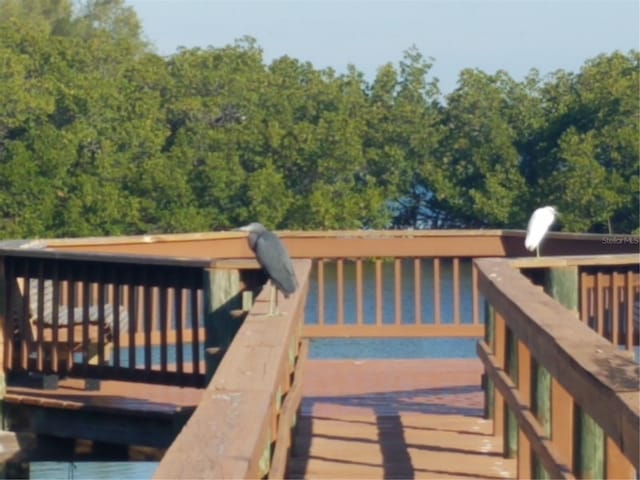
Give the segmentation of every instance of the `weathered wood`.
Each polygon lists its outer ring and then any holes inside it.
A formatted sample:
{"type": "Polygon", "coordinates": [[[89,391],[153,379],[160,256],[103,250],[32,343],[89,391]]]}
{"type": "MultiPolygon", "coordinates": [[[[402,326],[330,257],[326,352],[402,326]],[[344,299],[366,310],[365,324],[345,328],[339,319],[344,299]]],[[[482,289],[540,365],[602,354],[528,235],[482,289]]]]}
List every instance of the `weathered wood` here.
{"type": "Polygon", "coordinates": [[[604,460],[605,456],[605,436],[601,427],[587,414],[577,405],[575,409],[576,435],[578,439],[576,458],[576,463],[575,467],[577,475],[581,478],[599,479],[604,478],[605,470],[604,460]]]}
{"type": "Polygon", "coordinates": [[[436,338],[448,337],[465,338],[475,338],[482,337],[484,330],[484,325],[463,324],[459,325],[449,324],[436,325],[432,324],[423,324],[419,325],[411,324],[396,325],[392,324],[383,324],[377,325],[367,324],[359,325],[355,324],[347,325],[330,325],[304,324],[303,329],[303,336],[307,338],[378,338],[382,337],[401,338],[423,337],[436,338]]]}
{"type": "Polygon", "coordinates": [[[536,268],[554,268],[594,266],[611,266],[637,264],[638,260],[638,254],[629,253],[631,254],[622,254],[608,255],[604,254],[592,255],[568,255],[557,257],[546,256],[544,257],[536,257],[512,258],[509,260],[512,267],[519,269],[536,268]]]}
{"type": "MultiPolygon", "coordinates": [[[[492,306],[486,301],[484,303],[485,324],[484,341],[490,347],[491,351],[495,351],[495,312],[492,306]]],[[[493,419],[495,414],[494,408],[495,396],[495,388],[491,379],[485,374],[483,374],[483,386],[485,394],[485,418],[489,419],[493,419]]]]}
{"type": "MultiPolygon", "coordinates": [[[[546,437],[551,437],[552,432],[551,387],[551,376],[546,368],[534,360],[532,362],[533,377],[534,381],[533,388],[533,399],[532,409],[546,437]]],[[[535,478],[541,478],[545,479],[549,478],[548,473],[543,468],[537,457],[533,459],[533,469],[535,478]]]]}
{"type": "Polygon", "coordinates": [[[290,455],[292,444],[292,430],[295,426],[297,416],[302,394],[302,385],[304,369],[308,355],[309,341],[304,339],[301,343],[296,362],[294,374],[294,379],[290,389],[287,394],[281,408],[278,420],[277,437],[275,443],[272,461],[268,477],[275,479],[281,479],[285,478],[287,463],[290,455]]]}
{"type": "MultiPolygon", "coordinates": [[[[531,355],[523,342],[517,341],[518,392],[525,407],[531,409],[531,394],[532,374],[531,355]]],[[[518,471],[518,478],[532,478],[533,471],[532,469],[531,446],[529,440],[523,430],[518,428],[518,450],[517,455],[518,461],[517,465],[518,471]]]]}
{"type": "MultiPolygon", "coordinates": [[[[338,231],[278,232],[293,258],[383,257],[392,252],[398,256],[412,257],[455,256],[529,256],[524,247],[525,231],[503,230],[463,230],[389,231],[361,230],[357,231],[338,231]]],[[[217,258],[253,258],[246,241],[246,234],[239,232],[208,232],[193,234],[151,235],[132,237],[119,237],[45,240],[40,242],[59,251],[65,250],[136,254],[191,258],[209,258],[214,251],[217,258]]],[[[605,235],[550,232],[545,239],[545,252],[550,255],[585,254],[638,253],[638,237],[630,235],[616,236],[622,241],[613,245],[604,243],[611,236],[605,235]]]]}
{"type": "Polygon", "coordinates": [[[578,272],[577,266],[568,266],[564,267],[555,267],[547,269],[545,273],[545,292],[569,310],[577,312],[578,308],[578,295],[579,291],[578,272]]]}
{"type": "MultiPolygon", "coordinates": [[[[576,471],[581,477],[592,478],[604,478],[605,470],[605,438],[601,427],[587,414],[578,407],[575,414],[577,425],[578,438],[576,462],[576,471]]],[[[551,268],[547,272],[547,280],[546,289],[547,293],[568,309],[577,312],[578,306],[578,270],[576,266],[551,268]]],[[[596,275],[597,303],[597,333],[603,335],[604,322],[603,313],[603,298],[600,286],[601,272],[596,275]]],[[[557,414],[553,411],[552,418],[557,414]]]]}
{"type": "Polygon", "coordinates": [[[563,459],[571,459],[573,464],[574,452],[574,400],[570,395],[555,378],[551,378],[551,398],[552,404],[551,411],[553,412],[551,418],[551,439],[554,446],[563,459]]]}
{"type": "MultiPolygon", "coordinates": [[[[204,274],[204,292],[205,314],[204,320],[205,324],[205,352],[212,348],[224,352],[231,343],[240,325],[230,312],[241,307],[242,296],[239,271],[231,269],[205,269],[204,274]]],[[[206,355],[206,362],[207,368],[206,375],[207,381],[212,377],[219,364],[220,356],[206,355]]]]}
{"type": "Polygon", "coordinates": [[[293,263],[301,287],[280,305],[283,315],[264,317],[268,307],[266,300],[267,292],[261,292],[252,309],[237,333],[203,395],[203,399],[185,427],[166,453],[153,478],[259,478],[267,474],[270,466],[271,440],[278,434],[271,429],[277,424],[276,417],[284,380],[290,374],[289,351],[290,341],[299,330],[298,323],[302,321],[310,265],[310,261],[297,261],[293,263]]]}
{"type": "MultiPolygon", "coordinates": [[[[494,310],[495,334],[493,353],[497,363],[498,368],[504,369],[506,362],[506,326],[504,318],[498,312],[494,310]]],[[[493,408],[494,414],[494,435],[499,435],[505,443],[508,436],[508,432],[506,431],[507,423],[506,419],[507,411],[503,392],[496,388],[494,391],[494,404],[493,408]]],[[[507,458],[507,446],[504,442],[503,447],[503,453],[507,458]]],[[[491,376],[492,382],[496,380],[491,376]]],[[[494,382],[494,388],[496,387],[494,382]]]]}
{"type": "Polygon", "coordinates": [[[610,439],[610,438],[606,438],[606,456],[605,460],[606,468],[606,473],[605,478],[612,479],[630,479],[637,478],[635,469],[634,469],[632,464],[624,456],[616,444],[610,439]]]}
{"type": "Polygon", "coordinates": [[[634,465],[638,465],[638,421],[640,406],[640,393],[638,389],[639,366],[627,355],[596,334],[576,319],[575,315],[546,295],[539,291],[523,276],[504,261],[497,259],[480,259],[476,261],[480,275],[479,282],[481,291],[496,310],[501,312],[518,338],[524,342],[540,364],[544,366],[593,418],[616,443],[624,454],[634,465]]]}
{"type": "MultiPolygon", "coordinates": [[[[505,370],[514,384],[518,385],[518,341],[514,334],[507,327],[506,332],[506,346],[507,350],[506,357],[506,365],[505,370]]],[[[505,450],[507,458],[515,458],[518,454],[518,427],[515,415],[512,409],[507,409],[506,424],[505,450]]]]}
{"type": "Polygon", "coordinates": [[[574,478],[570,468],[557,453],[550,440],[533,413],[527,408],[514,383],[500,366],[500,362],[485,343],[481,341],[477,346],[477,353],[484,365],[487,373],[492,379],[497,389],[517,418],[518,424],[528,439],[532,449],[546,470],[551,474],[552,478],[574,478]]]}

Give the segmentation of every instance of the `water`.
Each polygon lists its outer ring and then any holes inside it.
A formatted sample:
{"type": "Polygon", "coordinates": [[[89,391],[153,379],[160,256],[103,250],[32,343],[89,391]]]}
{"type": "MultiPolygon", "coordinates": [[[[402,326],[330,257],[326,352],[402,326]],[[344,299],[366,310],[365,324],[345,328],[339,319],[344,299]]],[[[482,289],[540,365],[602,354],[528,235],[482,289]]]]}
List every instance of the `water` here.
{"type": "Polygon", "coordinates": [[[74,463],[66,462],[31,462],[30,467],[30,478],[37,480],[52,480],[91,479],[95,480],[110,479],[135,480],[151,478],[159,462],[102,462],[83,461],[74,463]]]}
{"type": "MultiPolygon", "coordinates": [[[[462,338],[343,338],[333,339],[313,339],[310,345],[310,358],[345,358],[364,359],[387,358],[474,358],[476,339],[462,338]]],[[[420,260],[420,279],[421,309],[416,313],[414,300],[415,280],[413,259],[401,260],[401,312],[403,324],[413,324],[418,313],[421,324],[434,324],[434,295],[433,264],[432,260],[420,260]]],[[[440,301],[441,323],[445,325],[454,323],[453,265],[451,260],[440,260],[440,301]]],[[[459,289],[460,323],[471,324],[473,319],[471,260],[461,260],[459,272],[459,289]]],[[[395,320],[395,279],[393,262],[382,262],[382,324],[392,324],[395,320]]],[[[335,262],[325,262],[324,269],[325,286],[324,295],[324,323],[328,325],[336,324],[337,314],[337,268],[335,262]]],[[[376,324],[375,267],[374,262],[363,262],[363,324],[376,324]]],[[[344,262],[343,274],[344,282],[343,292],[345,324],[356,324],[356,273],[355,262],[344,262]]],[[[318,288],[317,273],[315,268],[311,272],[310,285],[305,314],[307,324],[318,324],[318,288]]]]}
{"type": "MultiPolygon", "coordinates": [[[[433,263],[430,259],[421,260],[420,279],[421,310],[416,312],[414,298],[415,283],[413,259],[401,260],[401,304],[402,324],[413,324],[418,313],[423,324],[434,324],[434,301],[433,263]]],[[[453,293],[453,275],[452,260],[442,259],[440,266],[440,300],[441,320],[442,324],[452,324],[454,300],[453,293]]],[[[382,262],[382,324],[392,324],[395,320],[395,305],[394,262],[382,262]]],[[[324,297],[325,324],[335,324],[337,320],[337,268],[335,262],[324,262],[324,276],[325,282],[324,297]]],[[[363,320],[365,324],[374,324],[376,315],[375,276],[375,263],[364,261],[363,266],[363,320]]],[[[355,262],[345,261],[343,270],[344,286],[343,292],[345,324],[356,324],[356,271],[355,262]]],[[[459,272],[460,288],[460,319],[462,324],[472,324],[472,280],[470,260],[461,260],[459,272]]],[[[318,324],[318,287],[317,274],[315,266],[311,273],[306,312],[306,324],[318,324]]]]}

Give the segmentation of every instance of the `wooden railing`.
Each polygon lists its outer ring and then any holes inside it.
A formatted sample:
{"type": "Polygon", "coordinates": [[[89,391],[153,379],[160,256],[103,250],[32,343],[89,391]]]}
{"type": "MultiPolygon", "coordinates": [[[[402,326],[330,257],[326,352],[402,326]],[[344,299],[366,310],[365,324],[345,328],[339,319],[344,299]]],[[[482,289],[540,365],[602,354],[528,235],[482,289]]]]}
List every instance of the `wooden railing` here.
{"type": "Polygon", "coordinates": [[[603,255],[582,257],[580,256],[533,259],[515,259],[510,263],[515,267],[520,268],[522,272],[547,291],[560,288],[565,290],[565,303],[570,299],[569,307],[579,312],[579,318],[592,329],[615,345],[623,346],[629,351],[639,344],[640,316],[640,255],[603,255]]]}
{"type": "Polygon", "coordinates": [[[470,259],[461,257],[411,257],[395,256],[390,258],[353,258],[319,259],[315,261],[311,282],[312,296],[309,303],[308,319],[303,331],[306,337],[480,337],[484,330],[479,314],[480,301],[477,288],[477,276],[470,259]]]}
{"type": "Polygon", "coordinates": [[[262,291],[228,348],[212,379],[204,392],[201,402],[186,425],[164,456],[154,475],[157,479],[230,478],[284,478],[287,457],[291,441],[291,430],[300,401],[302,370],[307,349],[306,342],[300,339],[309,282],[310,260],[297,260],[294,266],[300,287],[293,295],[278,304],[282,315],[268,316],[268,290],[262,291]]]}
{"type": "Polygon", "coordinates": [[[62,375],[71,374],[87,378],[132,380],[181,385],[204,385],[203,269],[209,265],[208,261],[115,255],[89,254],[26,249],[2,249],[0,253],[0,276],[3,280],[4,314],[4,365],[7,372],[14,375],[23,372],[62,375]]]}
{"type": "MultiPolygon", "coordinates": [[[[559,259],[556,267],[557,279],[545,287],[548,294],[535,285],[516,268],[530,268],[535,261],[511,261],[504,259],[477,259],[479,290],[488,301],[486,338],[478,344],[478,354],[485,366],[488,413],[493,419],[495,433],[505,437],[505,455],[518,458],[518,477],[523,478],[539,478],[546,473],[553,478],[634,478],[639,465],[640,392],[639,388],[640,368],[630,355],[608,341],[578,319],[578,290],[573,268],[578,262],[559,259]]],[[[637,291],[638,273],[624,273],[631,277],[629,290],[637,291]]],[[[612,263],[614,270],[630,263],[628,257],[612,263]]],[[[592,267],[604,268],[602,259],[592,259],[592,267]]]]}

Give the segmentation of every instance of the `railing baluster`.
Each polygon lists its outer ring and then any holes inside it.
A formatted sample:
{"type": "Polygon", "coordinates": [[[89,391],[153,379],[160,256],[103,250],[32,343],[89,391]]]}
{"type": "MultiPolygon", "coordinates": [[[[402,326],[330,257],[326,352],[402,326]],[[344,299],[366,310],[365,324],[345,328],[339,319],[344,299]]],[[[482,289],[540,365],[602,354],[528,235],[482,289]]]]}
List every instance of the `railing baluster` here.
{"type": "Polygon", "coordinates": [[[43,262],[39,262],[37,268],[37,305],[36,312],[37,337],[36,350],[36,370],[39,372],[43,372],[44,368],[44,306],[45,301],[44,296],[43,262]]]}
{"type": "MultiPolygon", "coordinates": [[[[521,340],[516,340],[517,346],[517,382],[518,390],[525,406],[531,408],[532,365],[531,355],[526,345],[521,340]]],[[[518,478],[532,478],[533,471],[532,467],[531,448],[529,440],[521,429],[518,429],[517,452],[517,458],[518,478]]]]}
{"type": "Polygon", "coordinates": [[[97,279],[97,294],[98,326],[97,361],[100,368],[105,364],[105,325],[106,321],[105,314],[105,278],[102,264],[96,267],[97,279]]]}
{"type": "Polygon", "coordinates": [[[59,372],[59,321],[60,289],[60,283],[59,266],[58,262],[54,262],[52,266],[52,304],[51,308],[52,314],[52,342],[50,364],[51,362],[51,370],[55,373],[59,372]]]}
{"type": "Polygon", "coordinates": [[[599,335],[603,336],[604,316],[604,306],[603,293],[604,288],[603,281],[603,275],[601,272],[597,272],[596,277],[596,330],[599,335]]]}
{"type": "Polygon", "coordinates": [[[413,262],[414,266],[414,322],[416,326],[422,323],[421,314],[422,310],[421,281],[421,258],[414,258],[413,262]]]}
{"type": "Polygon", "coordinates": [[[626,340],[625,344],[628,351],[633,351],[633,338],[634,326],[633,317],[634,297],[633,276],[633,272],[629,270],[626,275],[626,340]]]}
{"type": "Polygon", "coordinates": [[[338,259],[336,263],[336,285],[337,319],[337,325],[344,325],[344,259],[338,259]]]}
{"type": "Polygon", "coordinates": [[[357,325],[362,325],[364,321],[363,306],[363,262],[361,258],[356,259],[356,321],[357,325]]]}
{"type": "Polygon", "coordinates": [[[398,325],[402,324],[402,270],[401,259],[395,257],[394,262],[394,318],[394,323],[398,325]]]}
{"type": "Polygon", "coordinates": [[[441,292],[440,283],[441,277],[440,258],[433,258],[433,316],[435,325],[439,325],[441,322],[441,299],[440,290],[441,292]]]}
{"type": "Polygon", "coordinates": [[[324,290],[325,286],[324,277],[324,259],[318,259],[316,264],[317,268],[318,300],[317,298],[318,306],[318,325],[325,325],[325,314],[324,303],[325,299],[324,290]]]}
{"type": "Polygon", "coordinates": [[[611,324],[611,341],[616,346],[620,344],[619,331],[619,283],[619,276],[618,272],[613,272],[611,279],[611,308],[610,312],[611,324]]]}
{"type": "Polygon", "coordinates": [[[112,296],[113,308],[113,365],[116,372],[120,367],[120,348],[121,350],[120,340],[121,330],[120,326],[121,319],[120,314],[120,310],[122,303],[120,277],[116,268],[112,268],[110,277],[112,285],[113,297],[112,296]]]}
{"type": "Polygon", "coordinates": [[[173,287],[175,306],[174,305],[176,336],[176,344],[175,348],[176,356],[176,369],[179,375],[181,384],[183,384],[183,376],[184,372],[183,365],[183,324],[185,316],[183,309],[183,292],[182,288],[178,286],[173,287]]]}
{"type": "Polygon", "coordinates": [[[22,314],[19,320],[20,342],[20,358],[21,368],[24,370],[28,370],[28,363],[31,347],[28,338],[31,330],[29,325],[31,308],[30,307],[30,297],[31,293],[30,284],[31,281],[29,273],[29,261],[25,258],[23,269],[23,291],[22,314]]]}
{"type": "Polygon", "coordinates": [[[383,290],[382,265],[382,261],[379,259],[375,259],[375,278],[376,300],[376,325],[381,325],[383,320],[383,290]]]}
{"type": "Polygon", "coordinates": [[[589,280],[589,276],[586,272],[582,271],[580,273],[580,319],[588,325],[589,311],[589,289],[587,284],[589,280]]]}
{"type": "Polygon", "coordinates": [[[82,288],[82,367],[83,375],[87,376],[88,371],[89,359],[88,345],[89,341],[89,326],[90,318],[89,314],[91,293],[90,288],[91,287],[87,279],[88,273],[88,268],[85,263],[83,271],[84,275],[83,276],[84,280],[81,282],[82,288]]]}
{"type": "Polygon", "coordinates": [[[126,277],[127,301],[126,306],[129,318],[128,353],[128,368],[132,370],[136,369],[136,333],[139,332],[138,316],[137,315],[138,309],[136,305],[136,294],[135,277],[131,271],[126,271],[126,277]]]}
{"type": "Polygon", "coordinates": [[[196,375],[200,375],[200,350],[199,327],[199,319],[197,314],[198,310],[198,288],[197,281],[194,280],[191,286],[190,291],[191,313],[191,325],[193,333],[192,349],[193,367],[193,371],[196,375]]]}
{"type": "Polygon", "coordinates": [[[71,370],[73,368],[74,358],[75,324],[74,310],[76,303],[76,284],[74,280],[75,276],[75,270],[71,264],[67,264],[67,269],[67,327],[68,331],[67,346],[67,370],[71,370]]]}
{"type": "Polygon", "coordinates": [[[5,322],[3,330],[4,346],[4,363],[3,367],[5,371],[15,369],[14,358],[15,312],[14,300],[17,296],[16,288],[17,288],[15,275],[14,260],[4,256],[0,261],[0,266],[3,270],[0,275],[4,275],[5,284],[4,293],[6,299],[5,308],[5,322]]]}
{"type": "Polygon", "coordinates": [[[159,302],[159,313],[160,343],[161,341],[160,350],[160,363],[161,371],[166,375],[168,360],[168,339],[167,335],[168,327],[168,315],[167,288],[165,280],[166,276],[164,274],[159,278],[160,284],[158,288],[159,302]]]}
{"type": "Polygon", "coordinates": [[[144,367],[146,372],[150,372],[152,365],[152,348],[151,344],[152,314],[152,289],[151,282],[152,280],[147,269],[145,269],[143,275],[143,307],[144,315],[143,313],[144,348],[144,367]]]}
{"type": "Polygon", "coordinates": [[[479,324],[479,304],[478,275],[477,268],[473,262],[471,262],[472,282],[472,324],[476,325],[479,324]]]}
{"type": "Polygon", "coordinates": [[[453,324],[457,326],[461,324],[460,313],[460,260],[458,257],[454,257],[452,262],[453,304],[453,324]]]}

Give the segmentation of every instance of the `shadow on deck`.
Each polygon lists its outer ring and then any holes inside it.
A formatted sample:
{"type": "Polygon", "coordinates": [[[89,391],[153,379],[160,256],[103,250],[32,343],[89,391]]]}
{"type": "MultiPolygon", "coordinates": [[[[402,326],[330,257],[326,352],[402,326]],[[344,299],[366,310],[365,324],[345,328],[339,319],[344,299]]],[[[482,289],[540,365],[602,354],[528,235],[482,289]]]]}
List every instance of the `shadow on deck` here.
{"type": "Polygon", "coordinates": [[[516,461],[502,457],[502,439],[492,434],[492,422],[483,418],[484,402],[480,381],[482,368],[478,360],[314,360],[308,362],[304,376],[303,397],[288,474],[293,478],[515,478],[516,461]]]}

